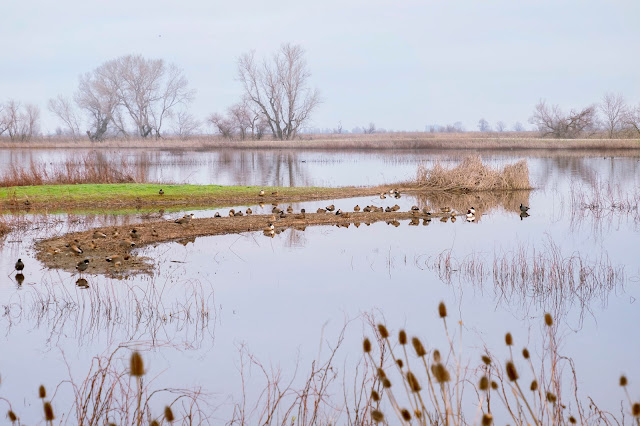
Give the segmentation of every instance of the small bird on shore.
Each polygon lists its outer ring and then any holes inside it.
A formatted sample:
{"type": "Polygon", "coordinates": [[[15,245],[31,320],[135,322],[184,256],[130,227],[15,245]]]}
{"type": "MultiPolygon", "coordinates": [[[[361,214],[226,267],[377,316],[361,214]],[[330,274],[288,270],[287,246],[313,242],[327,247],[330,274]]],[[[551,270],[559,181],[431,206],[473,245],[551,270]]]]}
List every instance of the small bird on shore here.
{"type": "Polygon", "coordinates": [[[388,213],[393,211],[394,210],[390,207],[388,206],[383,210],[388,213]]]}
{"type": "Polygon", "coordinates": [[[151,231],[151,235],[154,237],[158,237],[158,233],[156,229],[152,227],[151,231]]]}
{"type": "Polygon", "coordinates": [[[238,211],[234,213],[234,216],[242,216],[244,215],[242,211],[238,211]]]}
{"type": "Polygon", "coordinates": [[[386,197],[385,193],[381,193],[380,195],[380,199],[386,199],[386,197]]]}
{"type": "Polygon", "coordinates": [[[15,270],[19,272],[23,270],[25,265],[24,264],[21,259],[20,257],[15,264],[15,270]]]}
{"type": "Polygon", "coordinates": [[[119,244],[122,249],[127,250],[130,248],[135,247],[136,244],[132,241],[128,240],[122,240],[119,244]]]}
{"type": "Polygon", "coordinates": [[[423,213],[427,215],[431,215],[429,208],[425,206],[424,208],[423,206],[422,213],[423,213]]]}
{"type": "Polygon", "coordinates": [[[80,262],[76,265],[76,269],[80,272],[83,272],[88,268],[89,264],[89,259],[84,259],[84,260],[80,262]]]}
{"type": "Polygon", "coordinates": [[[140,236],[136,229],[134,227],[129,233],[130,237],[133,239],[139,239],[140,236]]]}
{"type": "Polygon", "coordinates": [[[191,219],[192,219],[194,215],[193,213],[191,214],[187,214],[182,217],[184,218],[177,219],[173,222],[176,223],[181,224],[181,225],[190,223],[191,219]]]}
{"type": "Polygon", "coordinates": [[[71,243],[66,245],[70,250],[76,254],[82,254],[83,252],[83,250],[75,243],[71,243]]]}
{"type": "Polygon", "coordinates": [[[286,210],[289,214],[293,213],[293,207],[290,205],[289,205],[286,210]]]}
{"type": "Polygon", "coordinates": [[[122,256],[118,254],[116,254],[114,255],[109,256],[104,259],[108,262],[113,262],[122,261],[122,256]]]}
{"type": "Polygon", "coordinates": [[[235,215],[235,211],[234,209],[230,209],[229,214],[228,212],[229,217],[233,217],[235,215]]]}
{"type": "Polygon", "coordinates": [[[370,206],[366,206],[363,210],[363,212],[371,212],[371,208],[370,206]]]}
{"type": "Polygon", "coordinates": [[[265,195],[265,191],[264,190],[260,190],[258,195],[262,197],[263,196],[265,195]]]}
{"type": "Polygon", "coordinates": [[[354,207],[354,211],[356,212],[359,212],[361,209],[359,205],[357,205],[354,207]]]}
{"type": "Polygon", "coordinates": [[[334,204],[331,205],[326,207],[327,212],[328,211],[332,211],[331,212],[335,210],[335,208],[334,204]]]}
{"type": "Polygon", "coordinates": [[[278,191],[273,191],[271,195],[276,196],[278,196],[278,191]]]}
{"type": "Polygon", "coordinates": [[[342,215],[343,211],[342,213],[341,209],[338,209],[335,214],[338,215],[342,215]]]}
{"type": "Polygon", "coordinates": [[[441,212],[443,213],[447,213],[451,211],[451,208],[449,207],[441,207],[441,212]]]}
{"type": "Polygon", "coordinates": [[[93,234],[93,238],[107,238],[107,235],[104,233],[99,231],[95,231],[93,234]]]}
{"type": "Polygon", "coordinates": [[[317,209],[317,213],[325,213],[326,211],[325,209],[319,208],[317,209]]]}
{"type": "Polygon", "coordinates": [[[160,196],[164,195],[164,190],[161,188],[158,192],[158,193],[160,196]]]}
{"type": "Polygon", "coordinates": [[[249,215],[251,215],[253,212],[251,208],[247,208],[246,210],[246,214],[249,215]]]}
{"type": "Polygon", "coordinates": [[[451,218],[451,222],[454,223],[455,223],[457,219],[456,216],[452,215],[451,218]]]}
{"type": "Polygon", "coordinates": [[[475,215],[476,211],[474,207],[473,206],[469,208],[469,212],[475,215]]]}
{"type": "Polygon", "coordinates": [[[528,212],[529,208],[530,209],[528,206],[524,206],[521,202],[520,207],[520,211],[523,212],[528,212]]]}
{"type": "Polygon", "coordinates": [[[286,218],[287,216],[285,212],[283,211],[281,211],[279,217],[282,218],[286,218]]]}
{"type": "Polygon", "coordinates": [[[216,212],[214,216],[216,218],[220,218],[221,216],[219,212],[216,212]]]}
{"type": "Polygon", "coordinates": [[[419,211],[419,210],[418,206],[415,205],[411,207],[411,210],[414,211],[419,211]]]}

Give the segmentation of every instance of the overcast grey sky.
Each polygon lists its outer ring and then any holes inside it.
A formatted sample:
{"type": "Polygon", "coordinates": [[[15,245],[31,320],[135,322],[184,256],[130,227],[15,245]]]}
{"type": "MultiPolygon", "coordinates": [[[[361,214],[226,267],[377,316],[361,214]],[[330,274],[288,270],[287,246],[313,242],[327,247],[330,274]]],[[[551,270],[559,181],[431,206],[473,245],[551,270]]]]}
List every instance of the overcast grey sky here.
{"type": "Polygon", "coordinates": [[[235,79],[235,59],[242,53],[254,48],[259,55],[271,53],[283,42],[299,43],[306,49],[313,85],[319,88],[325,101],[313,115],[313,126],[334,128],[340,120],[346,130],[372,122],[386,129],[423,130],[426,124],[462,122],[471,131],[482,116],[492,124],[501,119],[511,127],[517,120],[526,124],[535,103],[542,98],[569,108],[597,102],[606,91],[620,92],[631,102],[640,103],[640,0],[615,1],[569,0],[430,1],[326,0],[316,2],[275,0],[218,1],[214,0],[126,0],[95,1],[7,0],[0,10],[0,103],[10,98],[41,105],[44,131],[53,131],[58,123],[46,109],[46,100],[59,94],[73,95],[79,75],[123,54],[141,54],[148,58],[162,58],[181,67],[198,95],[190,110],[201,120],[213,111],[221,111],[238,99],[242,91],[235,79]]]}

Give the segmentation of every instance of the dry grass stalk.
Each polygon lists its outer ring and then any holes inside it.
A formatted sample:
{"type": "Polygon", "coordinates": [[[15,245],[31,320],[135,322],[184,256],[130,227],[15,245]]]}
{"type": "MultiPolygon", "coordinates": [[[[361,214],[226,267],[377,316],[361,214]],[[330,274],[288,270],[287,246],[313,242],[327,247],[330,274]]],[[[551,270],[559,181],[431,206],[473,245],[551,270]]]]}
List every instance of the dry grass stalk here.
{"type": "Polygon", "coordinates": [[[136,156],[133,164],[123,155],[115,159],[107,157],[104,153],[95,151],[79,157],[67,158],[65,162],[52,168],[45,163],[36,163],[33,159],[26,165],[12,163],[0,177],[0,187],[64,184],[74,184],[125,183],[142,182],[147,175],[150,166],[148,156],[136,156]]]}
{"type": "Polygon", "coordinates": [[[507,165],[501,170],[494,169],[482,163],[480,156],[468,156],[459,165],[447,169],[438,162],[431,169],[427,169],[423,164],[419,165],[415,183],[423,189],[432,190],[470,192],[475,191],[520,190],[531,189],[528,166],[526,160],[521,160],[514,164],[507,165]]]}

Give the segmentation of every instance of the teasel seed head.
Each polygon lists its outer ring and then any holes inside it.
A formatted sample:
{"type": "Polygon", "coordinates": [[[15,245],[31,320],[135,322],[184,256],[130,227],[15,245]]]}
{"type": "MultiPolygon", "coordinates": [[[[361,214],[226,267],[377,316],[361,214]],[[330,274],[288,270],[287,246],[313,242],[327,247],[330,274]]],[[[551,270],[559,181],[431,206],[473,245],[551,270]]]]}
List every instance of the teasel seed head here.
{"type": "Polygon", "coordinates": [[[382,384],[384,388],[391,388],[392,385],[389,379],[385,377],[386,378],[382,379],[382,384]]]}
{"type": "Polygon", "coordinates": [[[530,390],[534,392],[538,390],[538,382],[535,380],[531,381],[530,390]]]}
{"type": "Polygon", "coordinates": [[[38,390],[39,398],[42,399],[46,398],[46,390],[44,386],[45,385],[40,385],[38,390]]]}
{"type": "Polygon", "coordinates": [[[511,333],[507,332],[505,336],[505,342],[507,346],[509,346],[513,345],[513,338],[511,334],[511,333]]]}
{"type": "Polygon", "coordinates": [[[382,368],[378,368],[377,370],[378,378],[381,379],[381,380],[386,378],[386,374],[382,368]]]}
{"type": "Polygon", "coordinates": [[[482,355],[481,359],[485,365],[489,366],[491,363],[492,362],[490,357],[486,355],[482,355]]]}
{"type": "Polygon", "coordinates": [[[441,361],[441,355],[439,351],[439,350],[435,349],[433,353],[433,361],[437,363],[441,361]]]}
{"type": "Polygon", "coordinates": [[[371,350],[371,343],[369,339],[367,338],[365,338],[363,342],[363,349],[365,353],[369,353],[371,350]]]}
{"type": "Polygon", "coordinates": [[[378,324],[377,327],[379,333],[382,338],[384,339],[388,338],[389,334],[387,328],[382,324],[378,324]]]}
{"type": "Polygon", "coordinates": [[[416,409],[415,411],[414,409],[414,415],[417,419],[421,419],[422,417],[422,412],[416,409]]]}
{"type": "Polygon", "coordinates": [[[482,425],[485,426],[490,426],[492,423],[493,425],[493,418],[492,414],[488,413],[487,413],[483,415],[482,420],[482,425]]]}
{"type": "Polygon", "coordinates": [[[402,359],[397,359],[396,362],[399,368],[402,369],[403,367],[403,363],[402,359]]]}
{"type": "Polygon", "coordinates": [[[164,410],[164,416],[166,420],[170,423],[172,423],[175,419],[175,418],[170,406],[166,406],[164,410]]]}
{"type": "Polygon", "coordinates": [[[160,426],[159,422],[156,420],[152,420],[150,424],[150,426],[160,426]]]}
{"type": "Polygon", "coordinates": [[[626,376],[622,375],[621,377],[620,375],[619,384],[622,388],[623,387],[627,386],[628,382],[626,376]]]}
{"type": "Polygon", "coordinates": [[[448,371],[444,365],[440,363],[436,363],[431,366],[432,373],[438,383],[444,383],[450,381],[450,375],[448,371]]]}
{"type": "Polygon", "coordinates": [[[545,313],[544,320],[545,320],[545,324],[549,327],[551,327],[553,324],[553,319],[550,313],[545,313]]]}
{"type": "Polygon", "coordinates": [[[401,411],[402,418],[406,421],[408,422],[411,420],[411,416],[410,412],[406,409],[403,408],[401,411]]]}
{"type": "Polygon", "coordinates": [[[547,391],[546,396],[547,401],[555,404],[557,400],[556,396],[552,393],[547,391]]]}
{"type": "Polygon", "coordinates": [[[54,414],[53,409],[50,402],[45,402],[44,405],[45,420],[48,421],[53,421],[55,418],[54,414]]]}
{"type": "Polygon", "coordinates": [[[446,305],[443,303],[445,302],[440,302],[439,307],[438,305],[438,310],[440,318],[446,318],[447,314],[447,312],[446,305]]]}
{"type": "Polygon", "coordinates": [[[384,420],[384,416],[382,412],[378,410],[373,410],[371,415],[374,422],[378,423],[383,421],[384,420]]]}
{"type": "Polygon", "coordinates": [[[16,421],[17,421],[17,415],[11,410],[9,410],[7,414],[7,415],[9,419],[12,423],[16,421]]]}
{"type": "Polygon", "coordinates": [[[380,397],[379,393],[375,390],[372,390],[371,394],[372,400],[376,402],[380,401],[380,397]]]}
{"type": "Polygon", "coordinates": [[[640,417],[640,403],[637,402],[633,404],[632,409],[632,413],[634,417],[640,417]]]}
{"type": "Polygon", "coordinates": [[[512,361],[508,361],[506,364],[506,372],[508,377],[510,381],[517,381],[519,377],[516,369],[515,366],[512,361]]]}
{"type": "Polygon", "coordinates": [[[486,376],[482,376],[479,382],[479,389],[482,391],[487,391],[489,388],[489,381],[487,377],[486,376]]]}
{"type": "Polygon", "coordinates": [[[136,377],[140,377],[145,374],[144,369],[144,364],[141,356],[139,352],[135,351],[132,354],[130,362],[130,375],[136,377]]]}
{"type": "Polygon", "coordinates": [[[496,381],[491,381],[491,387],[493,390],[497,390],[498,389],[498,385],[496,381]]]}
{"type": "Polygon", "coordinates": [[[407,342],[407,336],[405,331],[404,330],[400,330],[399,333],[399,342],[401,345],[405,345],[407,342]]]}
{"type": "Polygon", "coordinates": [[[577,422],[574,416],[570,416],[569,419],[569,423],[572,424],[576,424],[577,422]]]}
{"type": "Polygon", "coordinates": [[[413,337],[412,340],[412,344],[417,355],[417,356],[422,357],[426,356],[426,351],[423,346],[421,341],[417,337],[413,337]]]}
{"type": "Polygon", "coordinates": [[[524,348],[522,352],[522,354],[525,359],[529,359],[530,358],[530,354],[527,348],[524,348]]]}
{"type": "Polygon", "coordinates": [[[406,375],[407,381],[409,385],[410,390],[415,393],[419,392],[421,389],[421,387],[419,383],[414,374],[410,371],[408,371],[406,375]]]}

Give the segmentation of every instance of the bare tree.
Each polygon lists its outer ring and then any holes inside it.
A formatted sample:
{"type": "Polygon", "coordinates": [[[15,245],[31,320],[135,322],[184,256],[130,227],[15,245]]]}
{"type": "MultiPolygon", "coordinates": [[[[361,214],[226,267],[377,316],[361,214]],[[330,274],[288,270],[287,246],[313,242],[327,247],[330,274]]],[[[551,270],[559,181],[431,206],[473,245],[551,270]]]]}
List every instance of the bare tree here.
{"type": "Polygon", "coordinates": [[[596,107],[592,105],[580,110],[572,110],[566,115],[557,105],[549,106],[542,99],[536,106],[533,116],[529,119],[530,123],[535,125],[544,137],[565,138],[577,138],[583,135],[589,135],[593,133],[595,125],[596,113],[596,107]]]}
{"type": "Polygon", "coordinates": [[[606,93],[602,99],[602,103],[598,106],[603,116],[603,124],[611,140],[617,133],[622,130],[624,123],[624,119],[627,112],[626,109],[627,109],[625,101],[621,94],[606,93]]]}
{"type": "Polygon", "coordinates": [[[341,120],[340,122],[339,120],[337,128],[333,129],[332,133],[333,132],[335,134],[342,134],[343,132],[343,128],[341,120]]]}
{"type": "Polygon", "coordinates": [[[27,104],[23,106],[18,102],[14,100],[9,100],[0,110],[0,134],[7,132],[11,140],[27,141],[39,133],[39,127],[40,111],[37,105],[27,104]]]}
{"type": "Polygon", "coordinates": [[[638,136],[640,136],[640,104],[635,107],[631,107],[627,108],[623,118],[624,124],[630,129],[632,133],[637,133],[638,136]]]}
{"type": "Polygon", "coordinates": [[[224,139],[232,139],[234,134],[234,124],[232,120],[218,113],[213,113],[207,120],[214,128],[224,139]]]}
{"type": "Polygon", "coordinates": [[[525,129],[522,123],[520,122],[516,122],[513,127],[513,130],[517,132],[521,132],[525,131],[525,129]]]}
{"type": "Polygon", "coordinates": [[[66,125],[74,140],[80,136],[80,120],[72,102],[67,98],[59,94],[57,97],[49,100],[48,105],[48,109],[60,119],[66,125]]]}
{"type": "Polygon", "coordinates": [[[371,122],[370,122],[368,126],[364,127],[363,128],[363,133],[367,134],[371,134],[376,133],[376,128],[375,123],[371,122]]]}
{"type": "Polygon", "coordinates": [[[255,61],[255,52],[250,52],[242,55],[238,61],[238,77],[243,86],[246,98],[253,104],[271,130],[275,138],[282,140],[294,139],[302,125],[308,121],[312,112],[321,101],[318,90],[309,88],[308,81],[311,75],[304,58],[304,51],[300,45],[283,44],[278,52],[274,54],[271,61],[263,60],[261,65],[255,61]]]}
{"type": "Polygon", "coordinates": [[[91,141],[102,141],[106,136],[109,126],[113,119],[118,103],[117,94],[109,79],[98,70],[91,73],[87,73],[80,76],[78,90],[74,96],[75,103],[89,116],[89,128],[86,132],[91,141]]]}
{"type": "Polygon", "coordinates": [[[504,132],[506,128],[506,124],[502,121],[498,121],[496,124],[496,130],[499,132],[504,132]]]}
{"type": "Polygon", "coordinates": [[[487,132],[491,130],[490,126],[487,120],[483,118],[481,118],[478,123],[478,128],[480,132],[487,132]]]}
{"type": "Polygon", "coordinates": [[[201,124],[194,116],[187,111],[181,110],[176,115],[175,123],[174,128],[174,132],[178,137],[182,139],[186,139],[191,136],[195,133],[199,131],[201,124]]]}

